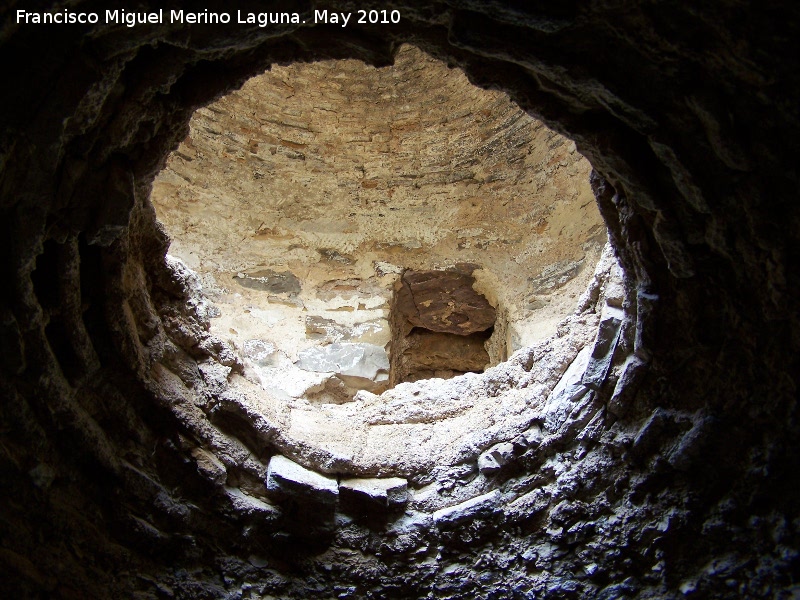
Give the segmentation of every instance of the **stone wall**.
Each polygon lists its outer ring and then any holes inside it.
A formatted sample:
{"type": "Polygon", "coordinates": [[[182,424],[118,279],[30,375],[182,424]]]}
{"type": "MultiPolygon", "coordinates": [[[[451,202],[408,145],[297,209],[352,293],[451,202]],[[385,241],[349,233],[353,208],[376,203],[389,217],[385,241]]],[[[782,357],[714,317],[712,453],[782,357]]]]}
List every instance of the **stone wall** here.
{"type": "MultiPolygon", "coordinates": [[[[797,102],[797,5],[534,3],[396,3],[404,18],[396,28],[257,27],[37,28],[5,23],[0,33],[5,105],[0,120],[0,225],[4,243],[0,339],[2,351],[0,581],[8,597],[244,597],[608,597],[789,598],[797,594],[798,533],[798,313],[797,102]],[[294,467],[279,459],[277,430],[247,437],[262,422],[232,401],[224,405],[224,382],[244,367],[208,329],[208,316],[183,273],[164,262],[168,242],[148,201],[152,179],[184,138],[191,114],[272,63],[354,57],[384,67],[402,41],[462,67],[474,84],[505,89],[514,101],[572,139],[595,168],[594,189],[617,256],[626,274],[622,314],[597,309],[601,282],[585,298],[586,317],[605,321],[601,336],[563,382],[543,420],[515,445],[472,449],[477,459],[418,487],[417,514],[353,515],[352,496],[386,506],[403,493],[398,482],[324,484],[330,495],[352,495],[334,514],[333,527],[298,536],[291,500],[279,488],[294,467]]],[[[260,11],[263,4],[241,0],[241,10],[260,11]]],[[[330,2],[328,10],[348,10],[349,3],[330,2]]],[[[212,1],[202,8],[231,10],[212,1]]]]}

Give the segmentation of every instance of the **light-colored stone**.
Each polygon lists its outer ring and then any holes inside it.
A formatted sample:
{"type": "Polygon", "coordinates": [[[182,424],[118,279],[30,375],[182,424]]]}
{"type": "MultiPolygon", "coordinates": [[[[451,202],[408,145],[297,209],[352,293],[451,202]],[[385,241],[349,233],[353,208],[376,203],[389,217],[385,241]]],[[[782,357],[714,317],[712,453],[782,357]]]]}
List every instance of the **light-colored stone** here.
{"type": "Polygon", "coordinates": [[[480,471],[485,475],[491,475],[499,471],[505,465],[512,461],[514,456],[514,444],[510,442],[504,442],[493,446],[481,455],[478,460],[478,466],[480,471]]]}
{"type": "Polygon", "coordinates": [[[233,487],[224,487],[225,493],[236,511],[248,515],[257,516],[271,520],[277,518],[280,512],[276,507],[250,495],[243,492],[241,489],[233,487]]]}
{"type": "Polygon", "coordinates": [[[441,528],[449,528],[483,515],[490,514],[494,511],[501,496],[499,490],[492,490],[491,492],[472,498],[459,504],[441,509],[433,513],[433,518],[436,525],[441,528]]]}
{"type": "Polygon", "coordinates": [[[342,480],[339,485],[340,494],[343,499],[349,494],[359,500],[365,500],[384,508],[397,507],[405,504],[408,499],[408,488],[407,481],[402,478],[356,478],[342,480]]]}
{"type": "Polygon", "coordinates": [[[335,505],[338,497],[338,486],[336,480],[310,470],[280,455],[275,455],[270,460],[268,467],[266,481],[266,488],[268,493],[277,497],[288,497],[320,504],[335,505]]]}
{"type": "Polygon", "coordinates": [[[367,322],[347,323],[341,323],[333,319],[317,316],[307,316],[306,321],[306,338],[317,340],[323,343],[348,342],[365,342],[383,346],[391,340],[388,334],[388,322],[384,319],[375,319],[367,322]]]}
{"type": "Polygon", "coordinates": [[[355,378],[360,378],[375,382],[379,382],[388,380],[389,362],[386,351],[382,348],[373,344],[359,343],[336,343],[325,346],[309,348],[299,354],[299,358],[295,365],[300,369],[317,372],[329,372],[355,378]]]}
{"type": "Polygon", "coordinates": [[[613,358],[619,338],[624,315],[622,310],[606,305],[603,310],[594,347],[581,381],[587,387],[594,390],[598,390],[605,380],[612,363],[613,358]]]}
{"type": "Polygon", "coordinates": [[[535,449],[542,443],[543,436],[540,424],[534,424],[522,433],[515,442],[525,449],[535,449]]]}
{"type": "Polygon", "coordinates": [[[540,414],[545,428],[551,432],[556,431],[567,419],[574,408],[573,403],[589,392],[589,388],[582,383],[581,379],[586,369],[591,355],[592,347],[587,345],[574,359],[549,396],[540,414]]]}
{"type": "Polygon", "coordinates": [[[243,345],[243,351],[244,357],[248,359],[257,365],[265,367],[270,366],[275,366],[278,359],[275,345],[264,340],[258,339],[251,339],[245,341],[243,345]]]}

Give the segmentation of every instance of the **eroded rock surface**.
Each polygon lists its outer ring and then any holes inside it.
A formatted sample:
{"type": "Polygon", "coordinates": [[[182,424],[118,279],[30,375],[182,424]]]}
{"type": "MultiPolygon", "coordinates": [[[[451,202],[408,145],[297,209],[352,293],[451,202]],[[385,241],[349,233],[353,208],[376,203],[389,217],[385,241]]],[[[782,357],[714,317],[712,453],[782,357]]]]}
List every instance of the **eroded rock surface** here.
{"type": "Polygon", "coordinates": [[[471,273],[473,269],[468,272],[452,271],[405,271],[401,277],[395,293],[394,310],[407,321],[407,332],[415,326],[434,332],[462,335],[486,331],[495,325],[496,311],[486,298],[474,290],[475,280],[471,273]]]}

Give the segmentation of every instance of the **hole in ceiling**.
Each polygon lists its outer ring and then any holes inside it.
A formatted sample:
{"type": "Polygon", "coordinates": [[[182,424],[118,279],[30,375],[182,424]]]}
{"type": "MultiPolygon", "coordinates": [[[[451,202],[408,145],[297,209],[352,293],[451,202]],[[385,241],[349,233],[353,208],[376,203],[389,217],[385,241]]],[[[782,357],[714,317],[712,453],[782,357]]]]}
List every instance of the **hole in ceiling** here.
{"type": "MultiPolygon", "coordinates": [[[[493,404],[490,392],[472,403],[478,385],[469,376],[503,364],[516,351],[558,337],[559,353],[549,374],[537,376],[549,387],[596,332],[596,321],[577,319],[574,331],[562,325],[592,281],[606,241],[606,231],[589,184],[590,165],[569,141],[525,113],[504,94],[471,86],[465,75],[411,46],[402,46],[392,67],[375,68],[351,59],[275,67],[247,82],[241,89],[196,112],[188,134],[153,184],[152,201],[172,243],[169,253],[195,271],[209,300],[210,333],[232,344],[244,364],[243,376],[227,375],[250,400],[252,410],[285,423],[276,442],[289,456],[324,447],[329,458],[314,461],[321,470],[347,471],[341,460],[363,473],[398,468],[404,448],[389,440],[364,441],[367,424],[373,436],[377,425],[433,424],[466,411],[472,424],[482,430],[493,404]]],[[[447,433],[415,442],[412,434],[404,442],[423,454],[422,446],[446,447],[447,433]]],[[[498,383],[502,369],[489,377],[500,391],[516,384],[498,383]]],[[[532,368],[522,357],[505,370],[532,368]]]]}

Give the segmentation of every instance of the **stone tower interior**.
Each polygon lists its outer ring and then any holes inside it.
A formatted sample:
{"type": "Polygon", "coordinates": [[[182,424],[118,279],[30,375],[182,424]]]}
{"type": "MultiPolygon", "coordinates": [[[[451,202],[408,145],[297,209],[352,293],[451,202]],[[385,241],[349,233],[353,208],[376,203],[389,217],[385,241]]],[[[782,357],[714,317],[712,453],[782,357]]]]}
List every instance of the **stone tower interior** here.
{"type": "MultiPolygon", "coordinates": [[[[798,177],[800,8],[791,3],[678,5],[663,3],[392,2],[399,23],[312,24],[318,11],[359,14],[348,2],[259,3],[241,0],[234,11],[295,11],[305,23],[205,25],[187,23],[34,25],[3,9],[0,49],[4,84],[0,155],[4,287],[0,307],[0,483],[0,593],[10,598],[800,598],[800,457],[798,453],[798,177]]],[[[78,0],[59,12],[101,11],[93,1],[78,0]]],[[[232,11],[211,0],[196,11],[232,11]]]]}

